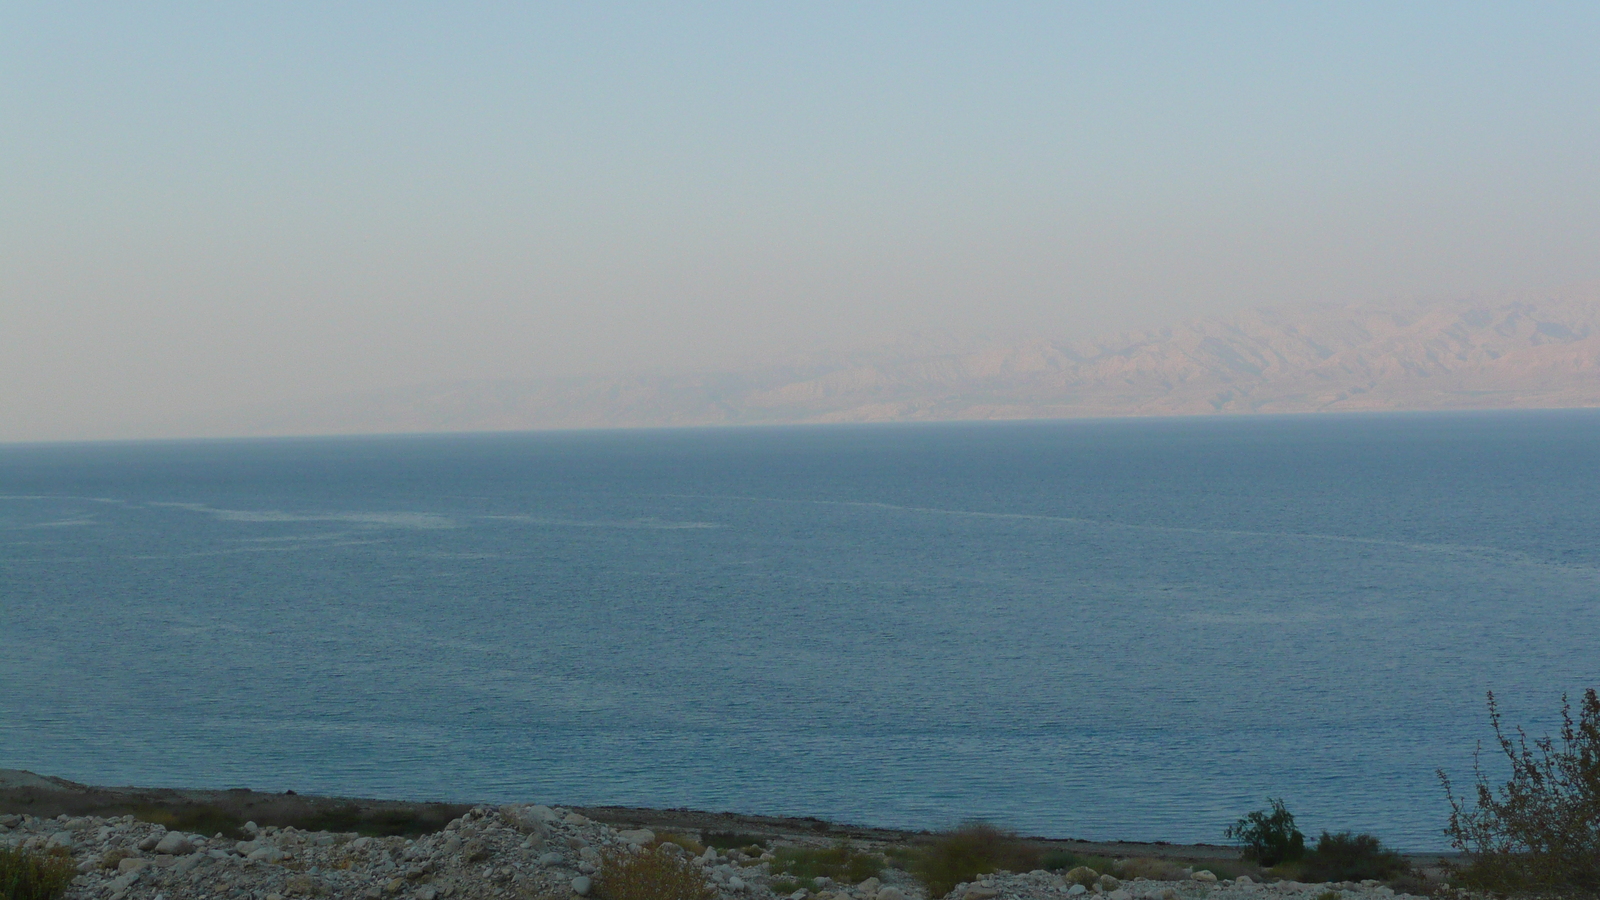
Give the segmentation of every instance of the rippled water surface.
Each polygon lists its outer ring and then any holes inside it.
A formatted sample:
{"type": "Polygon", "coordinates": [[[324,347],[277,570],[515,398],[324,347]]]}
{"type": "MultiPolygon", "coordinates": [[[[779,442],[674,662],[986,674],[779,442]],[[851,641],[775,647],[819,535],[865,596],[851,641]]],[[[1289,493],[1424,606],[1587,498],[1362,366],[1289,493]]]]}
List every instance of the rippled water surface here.
{"type": "Polygon", "coordinates": [[[1281,794],[1307,830],[1359,828],[1411,849],[1441,848],[1445,807],[1434,769],[1469,776],[1473,744],[1488,735],[1482,694],[1495,689],[1509,720],[1548,731],[1562,695],[1600,681],[1600,414],[1555,412],[674,431],[0,447],[0,764],[95,782],[282,789],[382,796],[700,807],[931,828],[982,816],[1034,833],[1104,839],[1219,840],[1225,823],[1281,794]]]}

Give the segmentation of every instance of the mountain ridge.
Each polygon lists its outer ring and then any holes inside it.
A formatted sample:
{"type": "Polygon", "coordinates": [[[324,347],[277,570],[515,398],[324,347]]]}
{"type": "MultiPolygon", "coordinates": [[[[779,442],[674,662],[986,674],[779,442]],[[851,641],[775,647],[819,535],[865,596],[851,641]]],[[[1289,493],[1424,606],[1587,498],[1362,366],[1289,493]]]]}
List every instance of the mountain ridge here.
{"type": "Polygon", "coordinates": [[[496,430],[1131,416],[1600,406],[1600,285],[1550,294],[1390,306],[1368,305],[1258,308],[1230,317],[1207,317],[1148,331],[1074,342],[1043,338],[940,347],[901,347],[833,354],[719,371],[456,382],[352,394],[293,409],[241,411],[225,427],[254,434],[496,430]]]}

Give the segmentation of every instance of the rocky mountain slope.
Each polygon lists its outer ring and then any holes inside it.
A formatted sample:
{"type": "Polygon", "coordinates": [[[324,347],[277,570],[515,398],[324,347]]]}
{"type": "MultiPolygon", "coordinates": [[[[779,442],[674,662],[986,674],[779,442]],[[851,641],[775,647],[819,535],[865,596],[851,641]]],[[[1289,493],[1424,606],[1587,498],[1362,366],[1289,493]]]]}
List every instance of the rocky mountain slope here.
{"type": "Polygon", "coordinates": [[[1358,306],[1255,310],[1234,317],[1202,319],[1148,332],[1075,343],[1041,339],[934,351],[895,349],[828,356],[721,372],[455,383],[348,396],[318,406],[257,415],[235,426],[254,433],[497,430],[579,427],[662,426],[1390,410],[1600,407],[1600,286],[1549,295],[1397,306],[1358,306]]]}

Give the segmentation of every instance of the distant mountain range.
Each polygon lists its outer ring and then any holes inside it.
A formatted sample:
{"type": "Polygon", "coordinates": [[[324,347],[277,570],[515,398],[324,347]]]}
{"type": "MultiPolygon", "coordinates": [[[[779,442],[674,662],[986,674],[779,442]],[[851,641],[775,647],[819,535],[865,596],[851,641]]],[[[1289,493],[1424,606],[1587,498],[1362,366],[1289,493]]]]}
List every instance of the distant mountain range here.
{"type": "Polygon", "coordinates": [[[1543,296],[1409,305],[1258,309],[1234,317],[1201,319],[1158,330],[1078,343],[1042,339],[961,347],[904,346],[715,372],[452,383],[347,395],[309,407],[253,413],[230,424],[247,433],[342,433],[1077,417],[1600,406],[1600,286],[1543,296]]]}

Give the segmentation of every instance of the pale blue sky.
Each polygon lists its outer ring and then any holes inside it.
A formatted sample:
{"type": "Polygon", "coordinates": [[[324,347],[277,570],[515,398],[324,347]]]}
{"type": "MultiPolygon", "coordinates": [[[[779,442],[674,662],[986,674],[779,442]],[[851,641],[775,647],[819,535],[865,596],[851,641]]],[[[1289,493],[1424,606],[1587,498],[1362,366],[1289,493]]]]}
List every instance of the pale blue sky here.
{"type": "Polygon", "coordinates": [[[0,17],[0,438],[116,436],[138,418],[432,380],[708,364],[733,357],[870,343],[915,329],[1073,338],[1254,305],[1546,289],[1600,275],[1600,3],[863,4],[95,4],[7,2],[0,17]]]}

